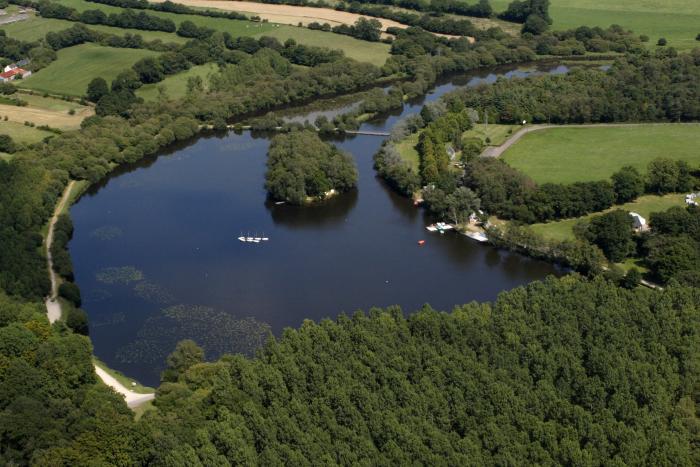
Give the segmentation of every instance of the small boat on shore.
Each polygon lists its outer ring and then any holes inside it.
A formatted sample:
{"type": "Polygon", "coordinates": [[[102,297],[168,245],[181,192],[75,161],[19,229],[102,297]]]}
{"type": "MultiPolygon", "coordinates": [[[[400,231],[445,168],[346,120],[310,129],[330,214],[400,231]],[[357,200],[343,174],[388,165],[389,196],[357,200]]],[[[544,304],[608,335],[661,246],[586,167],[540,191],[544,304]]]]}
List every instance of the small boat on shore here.
{"type": "Polygon", "coordinates": [[[426,226],[426,229],[431,232],[437,232],[444,233],[445,231],[454,229],[453,225],[442,222],[438,222],[435,224],[433,224],[426,226]]]}
{"type": "Polygon", "coordinates": [[[469,231],[464,234],[468,237],[479,242],[487,242],[488,238],[484,233],[480,232],[473,232],[469,231]]]}

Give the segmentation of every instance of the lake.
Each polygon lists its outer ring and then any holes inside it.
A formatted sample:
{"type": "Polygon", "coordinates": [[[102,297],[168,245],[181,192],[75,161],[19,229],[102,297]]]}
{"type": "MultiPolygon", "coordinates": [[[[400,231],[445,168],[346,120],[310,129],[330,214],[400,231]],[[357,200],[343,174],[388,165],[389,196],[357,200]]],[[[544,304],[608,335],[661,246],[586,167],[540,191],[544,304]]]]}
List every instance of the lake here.
{"type": "MultiPolygon", "coordinates": [[[[225,352],[252,353],[270,331],[278,336],[285,327],[298,327],[306,319],[319,320],[362,309],[400,305],[407,313],[427,304],[445,311],[460,303],[494,300],[499,292],[560,272],[554,266],[478,243],[461,235],[429,233],[424,227],[432,221],[408,199],[393,193],[372,169],[372,158],[384,139],[374,136],[355,136],[336,141],[337,145],[354,156],[359,172],[358,189],[317,206],[295,207],[267,202],[263,185],[268,138],[232,133],[224,135],[208,135],[133,166],[121,169],[89,192],[70,209],[75,228],[70,247],[77,282],[83,294],[83,308],[88,312],[95,355],[112,367],[147,384],[157,385],[166,357],[179,339],[192,338],[204,347],[210,360],[225,352]],[[237,236],[263,234],[271,240],[258,244],[240,243],[237,236]]],[[[388,131],[398,119],[419,111],[422,105],[460,86],[494,81],[498,76],[523,76],[535,70],[496,70],[462,77],[440,84],[423,100],[407,103],[402,111],[362,126],[364,130],[388,131]]],[[[549,66],[539,72],[564,73],[565,67],[549,66]]]]}

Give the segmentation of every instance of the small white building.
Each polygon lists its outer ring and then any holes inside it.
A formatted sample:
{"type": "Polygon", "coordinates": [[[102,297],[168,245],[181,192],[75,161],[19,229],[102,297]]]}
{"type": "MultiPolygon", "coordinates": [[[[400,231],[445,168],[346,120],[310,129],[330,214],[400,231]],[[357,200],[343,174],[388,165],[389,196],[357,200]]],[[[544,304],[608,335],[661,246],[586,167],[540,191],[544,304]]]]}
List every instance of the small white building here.
{"type": "Polygon", "coordinates": [[[635,212],[631,212],[629,213],[633,220],[633,227],[635,231],[640,232],[648,230],[648,225],[646,219],[639,214],[635,212]]]}
{"type": "Polygon", "coordinates": [[[685,196],[685,203],[688,205],[699,206],[697,199],[700,198],[700,193],[692,193],[685,196]]]}

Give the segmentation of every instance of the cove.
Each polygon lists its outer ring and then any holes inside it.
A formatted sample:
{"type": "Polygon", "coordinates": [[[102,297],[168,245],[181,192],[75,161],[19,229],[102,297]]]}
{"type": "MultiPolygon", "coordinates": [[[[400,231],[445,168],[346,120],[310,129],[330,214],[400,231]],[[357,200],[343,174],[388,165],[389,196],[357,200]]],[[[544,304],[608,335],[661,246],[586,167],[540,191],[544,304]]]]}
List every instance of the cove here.
{"type": "MultiPolygon", "coordinates": [[[[88,312],[95,355],[112,367],[151,385],[157,384],[167,356],[179,339],[192,338],[205,349],[210,360],[224,353],[252,353],[270,331],[277,336],[287,327],[299,327],[305,319],[319,320],[376,306],[400,305],[405,312],[413,312],[426,303],[442,311],[472,301],[494,300],[499,292],[560,272],[550,264],[492,248],[456,234],[437,235],[424,230],[431,220],[408,200],[392,192],[374,173],[372,157],[383,141],[379,136],[357,136],[336,139],[335,144],[355,157],[359,173],[358,189],[317,206],[301,208],[267,202],[263,185],[268,140],[265,136],[229,133],[225,135],[210,135],[120,170],[88,192],[70,209],[75,228],[70,247],[76,279],[83,295],[83,308],[88,312]],[[243,244],[235,238],[248,233],[269,236],[269,243],[243,244]],[[422,248],[416,242],[426,239],[422,248]]],[[[567,67],[548,66],[541,70],[504,69],[456,78],[438,85],[425,99],[407,103],[402,111],[362,125],[362,130],[389,131],[398,119],[419,111],[423,104],[459,87],[537,72],[564,73],[567,67]]]]}

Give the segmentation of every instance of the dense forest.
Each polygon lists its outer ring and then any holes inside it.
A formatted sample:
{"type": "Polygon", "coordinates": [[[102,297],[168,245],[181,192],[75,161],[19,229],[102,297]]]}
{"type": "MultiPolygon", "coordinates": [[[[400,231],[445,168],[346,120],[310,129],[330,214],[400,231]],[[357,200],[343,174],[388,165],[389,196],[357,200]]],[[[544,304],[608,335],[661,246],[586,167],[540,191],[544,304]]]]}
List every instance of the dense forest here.
{"type": "MultiPolygon", "coordinates": [[[[497,464],[600,465],[605,463],[692,466],[700,462],[697,404],[700,376],[700,296],[698,289],[673,286],[662,292],[622,289],[602,279],[591,281],[571,276],[534,283],[502,294],[494,304],[469,304],[443,314],[427,307],[406,318],[399,309],[376,310],[303,325],[270,342],[255,360],[231,355],[213,363],[202,363],[202,352],[191,342],[182,342],[168,359],[168,382],[161,384],[156,401],[157,411],[147,412],[138,423],[116,408],[106,412],[102,404],[110,394],[86,386],[93,374],[81,365],[45,366],[52,345],[67,345],[70,339],[41,338],[40,325],[19,321],[2,328],[4,351],[21,356],[1,372],[0,385],[4,402],[1,429],[4,461],[30,459],[37,465],[82,465],[98,463],[129,465],[263,465],[342,464],[404,465],[408,464],[493,465],[497,464]],[[75,371],[78,392],[64,392],[63,410],[71,410],[80,423],[54,427],[52,443],[39,429],[46,430],[40,397],[56,402],[56,387],[39,385],[27,392],[27,378],[38,384],[46,371],[75,371]]],[[[79,357],[73,352],[65,354],[65,365],[79,357]]],[[[76,345],[85,341],[73,336],[76,345]]]]}
{"type": "Polygon", "coordinates": [[[272,138],[268,152],[267,169],[265,177],[265,186],[270,197],[275,200],[280,200],[299,205],[314,199],[324,199],[332,192],[342,193],[356,186],[358,175],[354,160],[350,155],[342,152],[332,145],[322,141],[315,131],[294,131],[288,134],[281,134],[272,138]]]}

